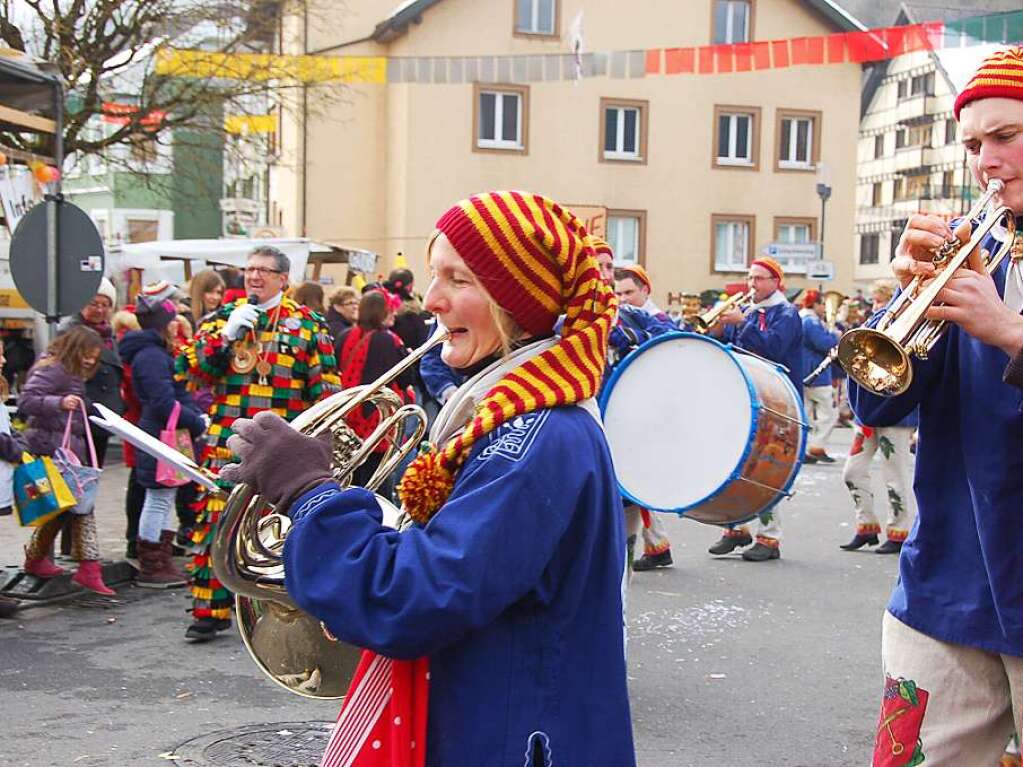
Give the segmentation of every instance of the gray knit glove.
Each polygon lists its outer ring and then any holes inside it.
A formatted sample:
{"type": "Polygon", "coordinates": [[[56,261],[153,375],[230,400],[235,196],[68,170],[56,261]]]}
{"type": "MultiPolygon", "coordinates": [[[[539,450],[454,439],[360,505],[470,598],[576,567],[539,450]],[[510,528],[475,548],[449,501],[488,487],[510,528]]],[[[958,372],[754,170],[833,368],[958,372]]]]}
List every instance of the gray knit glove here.
{"type": "Polygon", "coordinates": [[[275,505],[279,513],[286,514],[294,501],[306,492],[331,480],[331,450],[328,441],[303,435],[293,428],[281,417],[269,411],[259,413],[252,419],[238,419],[232,425],[233,435],[227,440],[227,446],[242,461],[222,467],[220,477],[229,482],[250,484],[266,500],[275,505]]]}

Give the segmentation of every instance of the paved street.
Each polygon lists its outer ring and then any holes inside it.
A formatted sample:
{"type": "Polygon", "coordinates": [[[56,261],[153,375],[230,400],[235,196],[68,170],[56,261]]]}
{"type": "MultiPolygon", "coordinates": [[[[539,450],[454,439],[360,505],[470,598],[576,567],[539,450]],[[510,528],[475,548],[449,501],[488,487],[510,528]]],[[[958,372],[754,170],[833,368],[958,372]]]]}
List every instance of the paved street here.
{"type": "MultiPolygon", "coordinates": [[[[717,529],[673,518],[667,521],[677,565],[671,569],[635,575],[630,596],[630,680],[635,733],[640,767],[720,767],[750,763],[770,766],[840,767],[869,764],[880,682],[879,655],[880,618],[896,569],[896,559],[866,552],[846,553],[836,547],[852,537],[852,514],[839,463],[805,467],[794,499],[782,506],[784,536],[781,561],[753,565],[736,559],[713,560],[705,550],[718,536],[717,529]]],[[[191,740],[213,732],[259,724],[263,741],[276,739],[285,750],[303,722],[327,721],[336,715],[337,703],[314,703],[283,692],[258,673],[235,633],[203,646],[184,642],[188,603],[184,592],[152,592],[121,586],[116,603],[97,598],[23,611],[17,620],[0,622],[0,693],[5,703],[5,736],[0,743],[0,765],[157,766],[178,753],[181,765],[307,764],[312,762],[233,757],[227,743],[203,749],[191,740]]],[[[110,468],[104,476],[100,512],[103,555],[113,557],[123,554],[121,506],[127,472],[110,468]]],[[[25,532],[4,519],[0,564],[17,564],[25,532]]],[[[846,452],[852,431],[836,431],[836,457],[846,452]]]]}

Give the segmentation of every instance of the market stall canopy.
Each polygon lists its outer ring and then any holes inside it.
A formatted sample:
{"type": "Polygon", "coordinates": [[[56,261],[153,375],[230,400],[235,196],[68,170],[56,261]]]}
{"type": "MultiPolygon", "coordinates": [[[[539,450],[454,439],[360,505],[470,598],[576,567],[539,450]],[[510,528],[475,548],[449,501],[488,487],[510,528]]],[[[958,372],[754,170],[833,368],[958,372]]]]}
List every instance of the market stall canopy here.
{"type": "Polygon", "coordinates": [[[14,130],[47,133],[52,134],[56,132],[57,109],[60,80],[59,75],[53,66],[11,49],[0,47],[0,130],[14,130]]]}

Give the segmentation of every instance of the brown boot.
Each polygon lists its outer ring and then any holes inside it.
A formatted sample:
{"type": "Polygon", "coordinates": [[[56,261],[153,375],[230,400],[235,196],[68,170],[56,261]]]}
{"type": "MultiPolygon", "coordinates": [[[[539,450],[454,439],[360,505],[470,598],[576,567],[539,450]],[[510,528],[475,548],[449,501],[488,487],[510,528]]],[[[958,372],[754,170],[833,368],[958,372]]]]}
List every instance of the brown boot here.
{"type": "Polygon", "coordinates": [[[145,588],[170,588],[185,585],[186,579],[166,570],[164,563],[161,543],[149,542],[139,538],[137,542],[137,549],[141,570],[136,580],[137,586],[145,588]]]}
{"type": "Polygon", "coordinates": [[[172,530],[165,530],[161,532],[160,545],[164,572],[172,574],[187,584],[188,578],[187,574],[176,566],[173,559],[173,554],[176,532],[172,530]]]}

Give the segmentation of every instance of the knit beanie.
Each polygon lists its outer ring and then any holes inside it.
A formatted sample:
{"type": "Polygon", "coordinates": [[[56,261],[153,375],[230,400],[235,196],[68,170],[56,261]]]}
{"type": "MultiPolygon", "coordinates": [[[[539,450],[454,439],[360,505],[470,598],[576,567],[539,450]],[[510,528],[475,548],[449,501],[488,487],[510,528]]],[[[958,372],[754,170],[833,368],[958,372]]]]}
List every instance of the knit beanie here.
{"type": "Polygon", "coordinates": [[[107,278],[103,277],[97,290],[95,295],[101,295],[107,297],[111,303],[115,308],[117,304],[117,295],[115,287],[111,281],[107,278]]]}
{"type": "Polygon", "coordinates": [[[652,291],[652,283],[649,276],[643,267],[638,264],[628,264],[617,268],[617,269],[631,275],[641,282],[646,287],[648,291],[652,291]]]}
{"type": "Polygon", "coordinates": [[[135,314],[142,329],[151,329],[162,333],[176,316],[177,312],[174,304],[168,299],[154,299],[140,294],[136,303],[135,314]]]}
{"type": "Polygon", "coordinates": [[[588,234],[585,239],[585,243],[593,250],[595,255],[603,253],[609,256],[613,259],[614,256],[613,251],[608,243],[602,238],[596,235],[588,234]]]}
{"type": "Polygon", "coordinates": [[[168,299],[172,299],[177,292],[176,286],[164,280],[163,280],[143,286],[139,294],[155,301],[160,301],[168,299]]]}
{"type": "Polygon", "coordinates": [[[962,108],[971,102],[985,98],[996,97],[1023,100],[1023,47],[1012,47],[994,52],[983,61],[966,86],[958,95],[954,104],[954,116],[959,121],[962,108]]]}
{"type": "Polygon", "coordinates": [[[560,314],[566,316],[558,343],[507,373],[479,402],[468,425],[450,441],[421,453],[406,471],[398,490],[405,509],[416,522],[424,525],[441,507],[452,490],[456,473],[467,458],[474,443],[504,423],[527,412],[576,403],[595,396],[602,379],[608,338],[617,306],[612,290],[601,279],[594,251],[585,243],[587,232],[576,216],[550,199],[525,192],[501,191],[479,194],[453,205],[437,222],[437,233],[443,233],[492,298],[530,335],[549,334],[560,314]]]}
{"type": "Polygon", "coordinates": [[[802,301],[804,308],[810,308],[819,303],[821,299],[819,290],[809,289],[803,295],[802,301]]]}
{"type": "Polygon", "coordinates": [[[781,283],[784,278],[784,270],[778,261],[770,257],[760,257],[751,261],[751,266],[760,266],[768,270],[781,283]]]}

